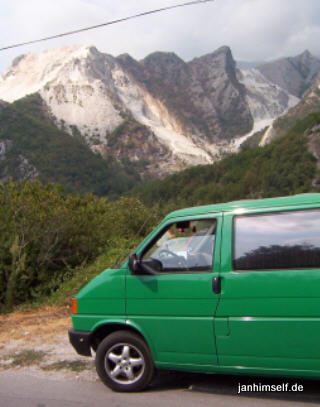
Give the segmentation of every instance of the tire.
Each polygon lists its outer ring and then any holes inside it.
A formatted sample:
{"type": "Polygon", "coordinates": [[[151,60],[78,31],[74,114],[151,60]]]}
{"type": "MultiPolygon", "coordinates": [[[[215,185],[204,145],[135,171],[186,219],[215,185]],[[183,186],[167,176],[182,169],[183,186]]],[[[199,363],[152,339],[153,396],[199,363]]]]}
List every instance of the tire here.
{"type": "Polygon", "coordinates": [[[128,331],[117,331],[107,336],[99,345],[96,354],[96,369],[99,376],[103,383],[113,390],[120,392],[131,392],[140,391],[146,388],[153,378],[154,372],[154,366],[150,351],[144,340],[136,334],[128,331]]]}

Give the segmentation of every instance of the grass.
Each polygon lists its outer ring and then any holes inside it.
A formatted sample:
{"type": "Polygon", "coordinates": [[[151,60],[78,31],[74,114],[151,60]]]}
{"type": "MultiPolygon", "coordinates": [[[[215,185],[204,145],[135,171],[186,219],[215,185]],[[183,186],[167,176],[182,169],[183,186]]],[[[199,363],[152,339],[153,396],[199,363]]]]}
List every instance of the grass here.
{"type": "Polygon", "coordinates": [[[42,370],[47,371],[57,370],[61,370],[65,369],[66,370],[70,370],[74,372],[79,372],[81,371],[90,369],[91,367],[89,363],[84,361],[79,360],[75,361],[70,361],[64,360],[62,361],[55,362],[53,363],[48,365],[42,366],[41,367],[42,370]]]}
{"type": "Polygon", "coordinates": [[[37,364],[42,361],[46,354],[46,353],[42,351],[30,350],[24,350],[20,352],[8,355],[5,360],[12,360],[11,363],[5,365],[12,367],[24,367],[33,365],[37,364]]]}

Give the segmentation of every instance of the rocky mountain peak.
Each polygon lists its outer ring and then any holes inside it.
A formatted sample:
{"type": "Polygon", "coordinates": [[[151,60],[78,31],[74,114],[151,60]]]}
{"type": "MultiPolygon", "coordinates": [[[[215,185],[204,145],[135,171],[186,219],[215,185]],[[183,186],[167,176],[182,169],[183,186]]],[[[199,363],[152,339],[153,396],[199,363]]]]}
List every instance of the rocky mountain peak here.
{"type": "Polygon", "coordinates": [[[272,82],[278,85],[282,88],[286,90],[291,94],[300,97],[311,84],[316,74],[320,68],[320,60],[312,55],[307,49],[301,54],[294,57],[284,58],[256,67],[262,74],[272,82]]]}
{"type": "Polygon", "coordinates": [[[120,55],[116,58],[118,63],[120,64],[123,70],[127,72],[131,75],[138,81],[141,83],[143,83],[145,76],[144,72],[140,63],[128,54],[126,53],[120,55]]]}
{"type": "Polygon", "coordinates": [[[164,65],[169,64],[184,63],[184,61],[173,52],[167,52],[157,51],[150,54],[141,61],[142,64],[147,66],[148,65],[160,64],[164,65]]]}
{"type": "Polygon", "coordinates": [[[122,61],[124,63],[138,63],[134,58],[127,53],[124,53],[117,56],[117,60],[120,61],[122,61]]]}
{"type": "Polygon", "coordinates": [[[236,74],[236,64],[233,58],[232,53],[230,48],[226,46],[223,46],[213,52],[198,58],[193,59],[189,64],[199,79],[204,83],[208,82],[209,79],[214,77],[220,80],[224,81],[228,80],[237,88],[239,92],[244,92],[243,86],[242,86],[237,79],[236,74]]]}
{"type": "Polygon", "coordinates": [[[203,56],[206,57],[211,56],[213,60],[219,61],[223,64],[226,69],[229,65],[235,66],[235,64],[230,47],[226,46],[222,46],[210,54],[203,56]]]}
{"type": "Polygon", "coordinates": [[[300,56],[301,58],[305,60],[309,60],[313,58],[313,56],[312,55],[308,49],[306,49],[300,56]]]}
{"type": "Polygon", "coordinates": [[[141,61],[142,67],[154,77],[156,75],[160,79],[168,79],[168,77],[175,79],[177,73],[187,69],[186,63],[173,52],[156,52],[149,55],[141,61]]]}
{"type": "Polygon", "coordinates": [[[189,62],[190,65],[194,65],[200,63],[205,63],[210,64],[214,63],[217,68],[225,69],[226,68],[230,66],[231,67],[235,67],[235,62],[232,55],[231,49],[227,46],[222,46],[213,52],[207,54],[200,57],[195,58],[189,62]]]}
{"type": "Polygon", "coordinates": [[[192,60],[189,64],[195,77],[201,84],[206,96],[210,101],[220,119],[219,121],[220,131],[225,137],[230,138],[244,134],[250,131],[253,121],[248,104],[245,97],[246,93],[245,87],[239,81],[236,74],[236,65],[229,47],[223,46],[214,52],[192,60]]]}
{"type": "Polygon", "coordinates": [[[307,49],[306,51],[305,51],[301,54],[293,58],[290,58],[291,61],[295,66],[298,71],[301,75],[304,80],[309,84],[312,82],[315,76],[319,70],[320,68],[320,60],[312,55],[307,49]]]}

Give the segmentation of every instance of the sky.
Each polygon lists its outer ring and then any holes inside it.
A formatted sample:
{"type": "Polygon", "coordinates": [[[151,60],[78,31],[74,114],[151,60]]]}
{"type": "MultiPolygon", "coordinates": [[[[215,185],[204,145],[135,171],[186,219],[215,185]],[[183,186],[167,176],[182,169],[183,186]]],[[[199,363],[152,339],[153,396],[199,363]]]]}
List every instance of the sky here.
{"type": "MultiPolygon", "coordinates": [[[[116,56],[123,53],[128,53],[136,59],[141,59],[155,51],[174,52],[186,61],[211,52],[224,45],[230,46],[235,59],[243,61],[268,61],[282,57],[298,55],[307,49],[316,56],[320,57],[320,0],[215,0],[215,1],[172,10],[63,38],[0,52],[0,75],[8,68],[15,57],[22,54],[38,52],[45,49],[60,47],[73,44],[94,45],[101,51],[116,56]]],[[[187,0],[62,0],[0,0],[0,25],[1,29],[0,48],[7,46],[109,21],[150,10],[181,3],[187,0]]]]}

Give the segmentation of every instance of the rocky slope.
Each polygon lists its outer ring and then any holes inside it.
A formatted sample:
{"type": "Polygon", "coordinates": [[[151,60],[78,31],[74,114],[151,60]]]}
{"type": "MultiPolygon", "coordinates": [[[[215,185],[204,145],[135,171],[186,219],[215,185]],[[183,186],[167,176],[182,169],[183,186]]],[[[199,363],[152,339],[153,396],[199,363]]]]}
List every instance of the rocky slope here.
{"type": "MultiPolygon", "coordinates": [[[[238,151],[240,143],[255,131],[260,130],[297,103],[299,99],[292,94],[298,94],[297,89],[291,89],[284,82],[270,74],[270,65],[242,71],[237,68],[230,49],[225,46],[208,55],[186,62],[173,53],[155,52],[141,61],[136,61],[127,54],[116,57],[101,53],[94,47],[74,46],[18,57],[0,79],[0,98],[8,102],[16,101],[29,94],[39,93],[44,103],[39,114],[42,120],[54,122],[56,126],[72,135],[84,139],[93,151],[98,152],[105,158],[112,156],[121,161],[127,160],[136,163],[142,177],[158,177],[193,165],[211,163],[230,151],[238,151]]],[[[307,52],[298,57],[289,59],[299,72],[305,86],[319,68],[317,60],[307,52]]],[[[303,87],[301,80],[297,87],[303,87]]],[[[278,72],[276,61],[274,69],[278,72]]]]}
{"type": "Polygon", "coordinates": [[[295,57],[284,58],[265,64],[258,66],[257,69],[268,79],[282,88],[286,90],[291,94],[296,96],[301,97],[311,84],[320,69],[320,60],[312,55],[307,49],[301,54],[295,57]]]}
{"type": "Polygon", "coordinates": [[[320,72],[315,78],[310,87],[304,94],[299,103],[289,110],[287,114],[280,118],[275,122],[273,126],[276,132],[280,135],[284,134],[297,120],[301,120],[309,114],[315,112],[320,111],[320,72]]]}
{"type": "Polygon", "coordinates": [[[243,83],[247,91],[246,96],[247,102],[254,120],[254,125],[250,133],[239,140],[243,141],[247,139],[255,133],[266,127],[271,125],[274,120],[285,113],[299,102],[299,98],[292,95],[277,85],[271,82],[262,75],[258,70],[253,68],[248,70],[243,70],[238,73],[239,80],[243,83]]]}
{"type": "Polygon", "coordinates": [[[236,77],[236,67],[230,49],[226,47],[222,47],[216,51],[187,63],[173,53],[167,53],[157,52],[148,56],[138,66],[128,56],[120,57],[121,65],[128,71],[140,82],[144,84],[148,91],[165,105],[180,125],[180,131],[190,135],[195,135],[206,141],[218,143],[246,133],[252,128],[252,117],[245,96],[246,90],[236,77]]]}
{"type": "Polygon", "coordinates": [[[314,79],[307,91],[303,95],[301,99],[290,108],[287,112],[276,119],[263,131],[257,134],[252,137],[250,143],[245,143],[253,147],[258,145],[262,146],[268,143],[274,139],[282,136],[287,133],[290,128],[295,125],[296,122],[303,119],[312,113],[320,112],[320,71],[314,79]]]}

